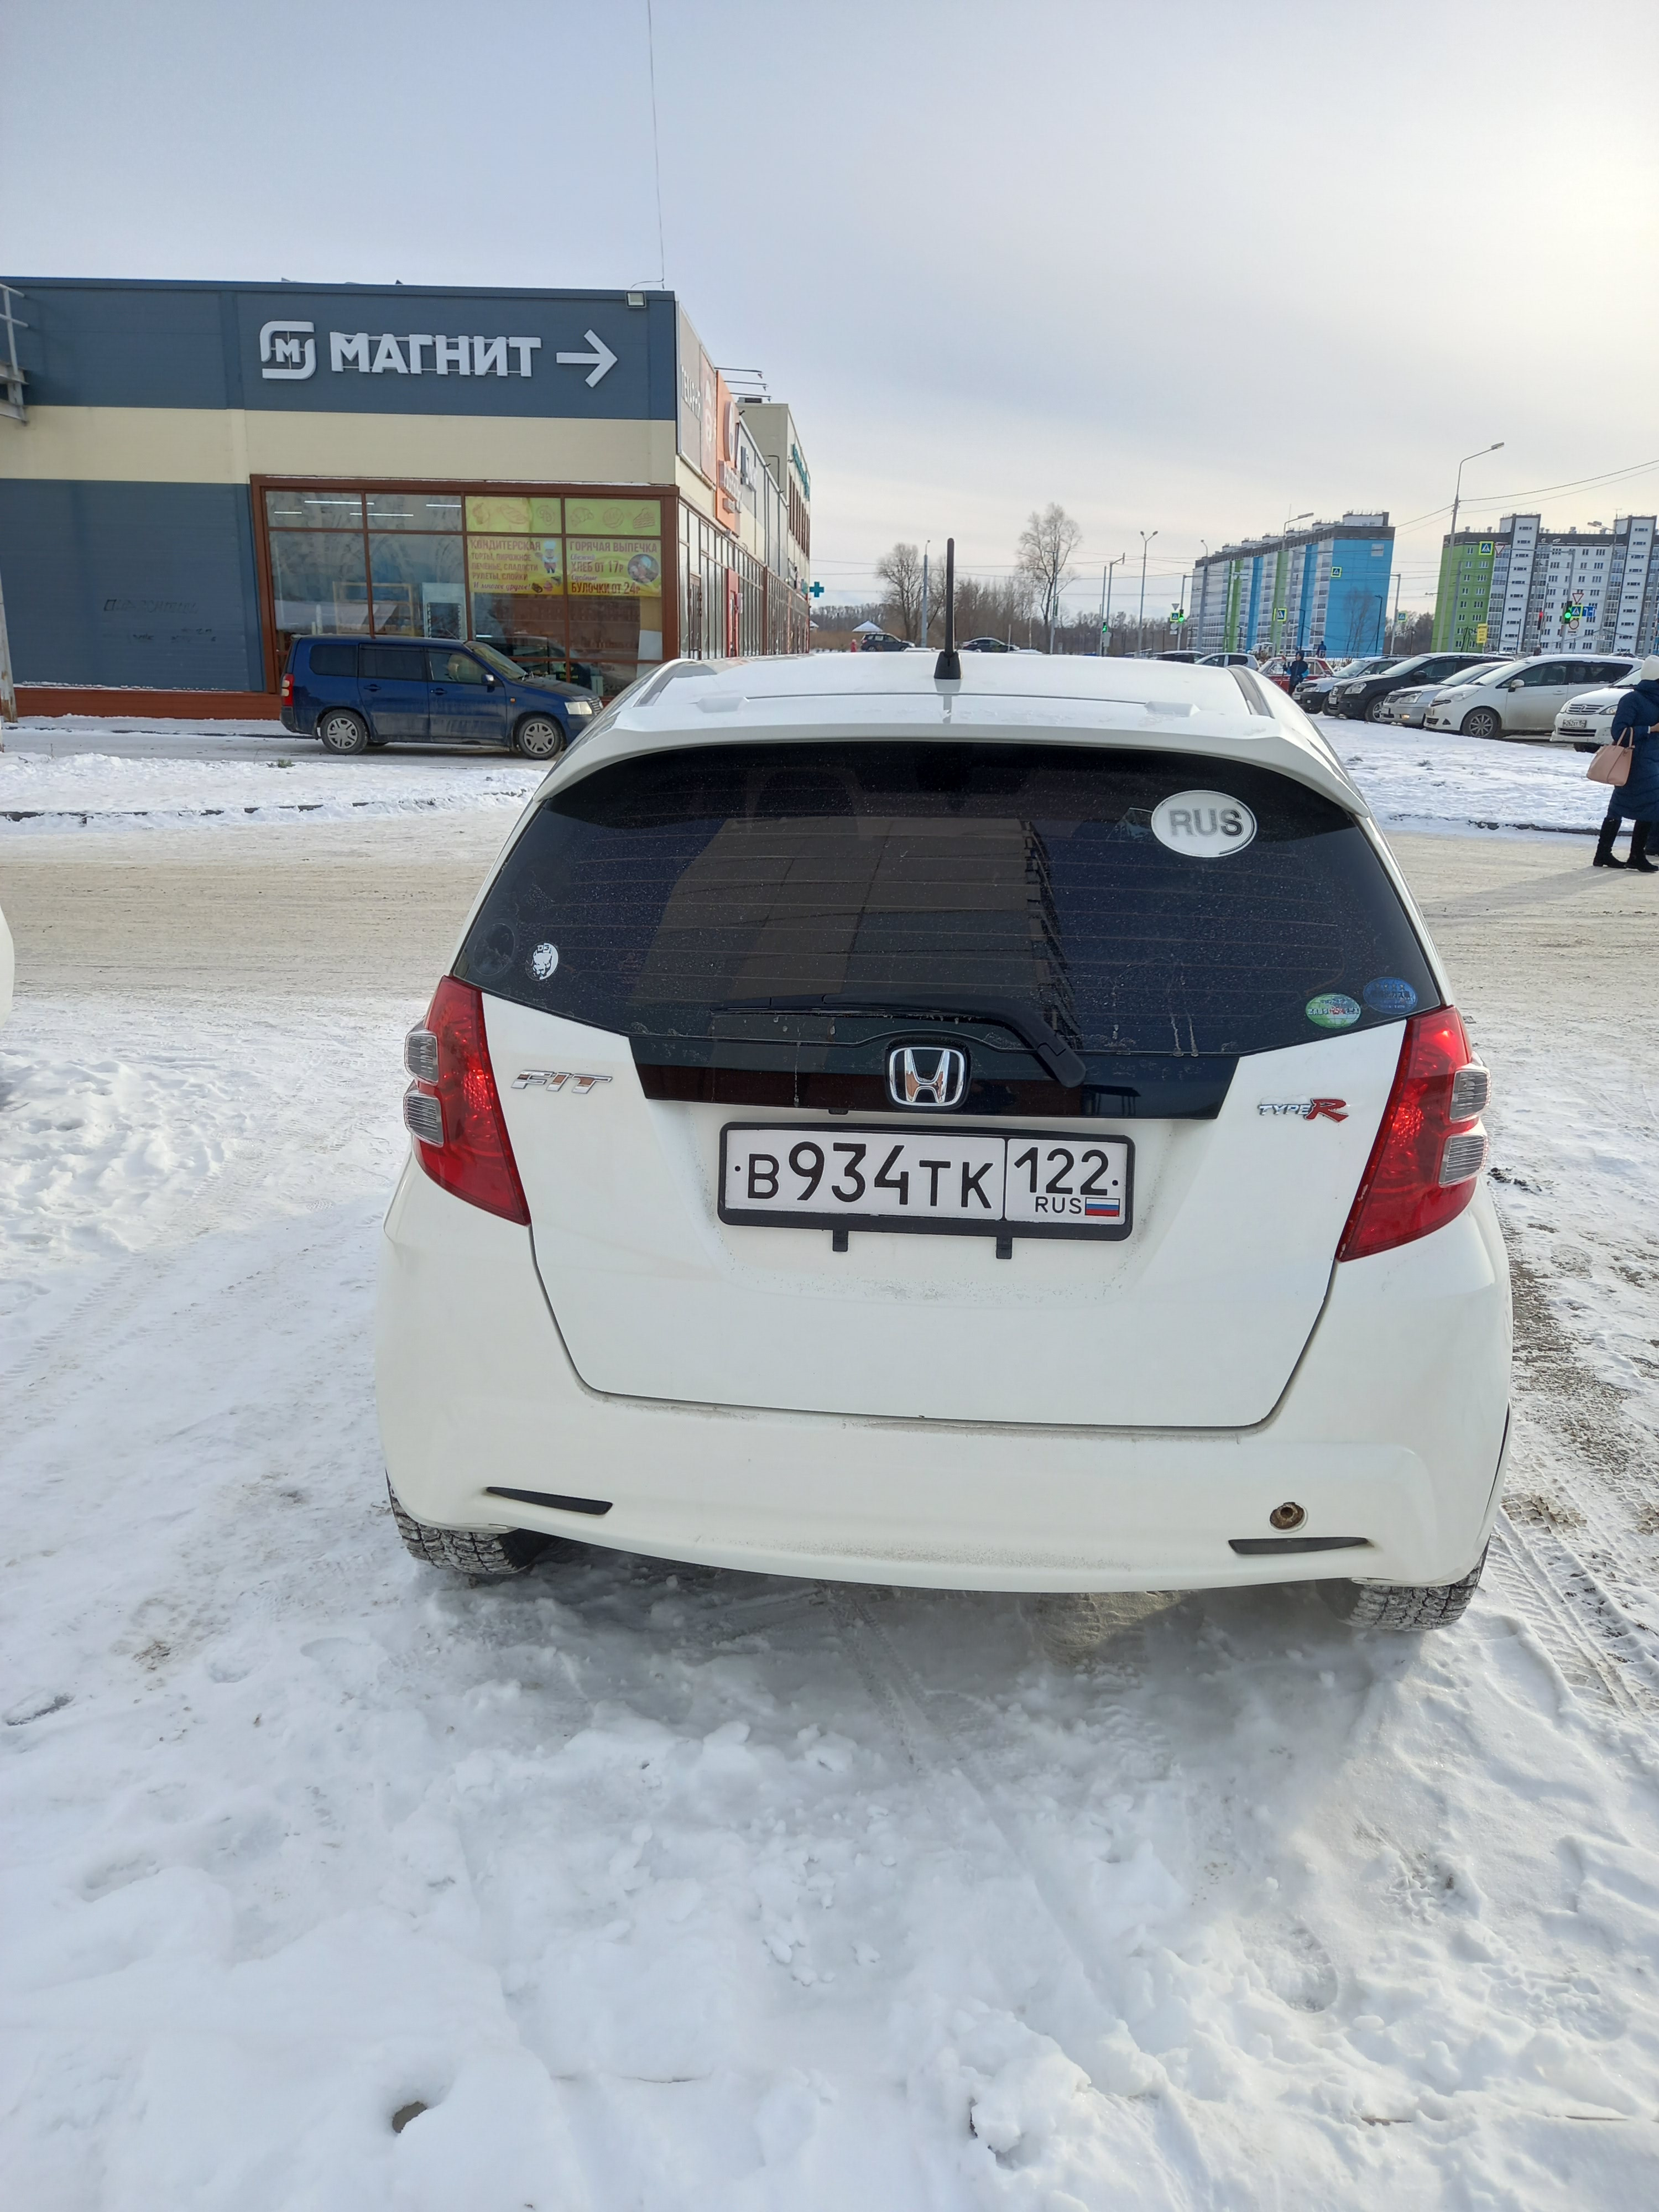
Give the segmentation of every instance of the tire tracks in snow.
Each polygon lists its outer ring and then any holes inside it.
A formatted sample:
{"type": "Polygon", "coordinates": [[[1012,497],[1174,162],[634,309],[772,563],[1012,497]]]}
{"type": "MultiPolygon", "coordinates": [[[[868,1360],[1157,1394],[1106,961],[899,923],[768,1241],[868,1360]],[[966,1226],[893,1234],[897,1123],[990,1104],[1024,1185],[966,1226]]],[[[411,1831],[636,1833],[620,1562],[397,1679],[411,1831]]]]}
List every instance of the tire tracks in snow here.
{"type": "Polygon", "coordinates": [[[1641,1605],[1659,1560],[1659,1522],[1647,1477],[1644,1443],[1626,1420],[1621,1394],[1594,1371],[1555,1316],[1542,1276],[1511,1246],[1510,1261],[1515,1297],[1517,1431],[1492,1555],[1502,1589],[1571,1687],[1610,1714],[1648,1724],[1659,1714],[1659,1631],[1626,1601],[1641,1605]]]}
{"type": "Polygon", "coordinates": [[[1031,1835],[1027,1824],[1007,1806],[1006,1795],[989,1772],[980,1753],[947,1712],[950,1692],[931,1692],[919,1681],[854,1585],[823,1584],[823,1596],[847,1651],[876,1710],[919,1778],[942,1790],[953,1789],[977,1816],[977,1824],[994,1830],[1017,1873],[1035,1896],[1081,1978],[1097,2013],[1097,2030],[1103,2038],[1127,2033],[1121,2013],[1101,1975],[1097,1941],[1075,1902],[1072,1886],[1031,1835]]]}

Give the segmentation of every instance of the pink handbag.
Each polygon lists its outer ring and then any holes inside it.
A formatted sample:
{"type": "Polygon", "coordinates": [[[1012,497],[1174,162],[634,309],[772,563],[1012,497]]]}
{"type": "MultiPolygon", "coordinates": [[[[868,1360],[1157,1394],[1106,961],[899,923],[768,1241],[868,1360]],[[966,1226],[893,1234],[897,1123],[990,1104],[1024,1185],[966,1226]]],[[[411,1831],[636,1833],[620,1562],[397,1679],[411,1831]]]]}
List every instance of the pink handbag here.
{"type": "Polygon", "coordinates": [[[1623,787],[1628,781],[1633,759],[1633,744],[1622,743],[1606,744],[1597,750],[1586,771],[1589,779],[1608,786],[1623,787]]]}

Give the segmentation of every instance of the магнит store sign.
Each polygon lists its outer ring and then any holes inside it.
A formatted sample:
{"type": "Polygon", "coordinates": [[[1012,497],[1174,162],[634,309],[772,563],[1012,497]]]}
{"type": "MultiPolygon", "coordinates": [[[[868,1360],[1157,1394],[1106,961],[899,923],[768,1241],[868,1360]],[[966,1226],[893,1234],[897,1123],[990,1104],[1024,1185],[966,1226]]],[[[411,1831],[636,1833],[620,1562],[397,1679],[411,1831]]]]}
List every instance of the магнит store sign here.
{"type": "MultiPolygon", "coordinates": [[[[539,337],[344,331],[331,330],[327,334],[327,367],[333,374],[353,370],[364,374],[507,376],[511,372],[528,380],[543,343],[539,337]]],[[[289,319],[266,321],[259,331],[260,373],[267,381],[305,381],[317,374],[320,352],[314,323],[289,319]]],[[[595,387],[616,363],[617,356],[591,328],[584,333],[589,351],[556,351],[553,360],[560,366],[586,368],[586,386],[595,387]]]]}

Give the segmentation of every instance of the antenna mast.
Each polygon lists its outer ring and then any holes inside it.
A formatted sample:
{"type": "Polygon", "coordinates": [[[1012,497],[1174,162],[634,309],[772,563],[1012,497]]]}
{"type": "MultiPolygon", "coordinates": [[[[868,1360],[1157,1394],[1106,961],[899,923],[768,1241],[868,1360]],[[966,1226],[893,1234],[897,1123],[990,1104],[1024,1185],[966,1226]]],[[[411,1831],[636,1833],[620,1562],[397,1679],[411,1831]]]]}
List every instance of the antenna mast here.
{"type": "Polygon", "coordinates": [[[954,594],[954,540],[952,537],[946,540],[945,600],[945,634],[943,647],[937,660],[934,674],[935,681],[960,681],[962,674],[960,658],[956,647],[954,594]]]}

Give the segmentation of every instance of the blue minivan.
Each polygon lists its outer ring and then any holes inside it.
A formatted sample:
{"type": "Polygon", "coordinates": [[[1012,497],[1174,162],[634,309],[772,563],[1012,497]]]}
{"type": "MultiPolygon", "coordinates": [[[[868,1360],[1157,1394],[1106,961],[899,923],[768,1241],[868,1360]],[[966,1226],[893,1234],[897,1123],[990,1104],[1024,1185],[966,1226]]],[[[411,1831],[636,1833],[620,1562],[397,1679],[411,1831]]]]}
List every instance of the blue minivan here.
{"type": "Polygon", "coordinates": [[[281,720],[290,733],[315,737],[327,751],[345,755],[392,744],[512,747],[532,761],[552,760],[599,707],[593,695],[571,684],[530,678],[518,664],[486,643],[306,636],[294,640],[281,684],[281,720]]]}

